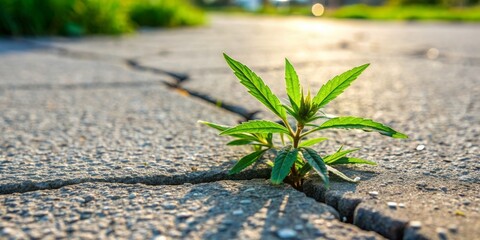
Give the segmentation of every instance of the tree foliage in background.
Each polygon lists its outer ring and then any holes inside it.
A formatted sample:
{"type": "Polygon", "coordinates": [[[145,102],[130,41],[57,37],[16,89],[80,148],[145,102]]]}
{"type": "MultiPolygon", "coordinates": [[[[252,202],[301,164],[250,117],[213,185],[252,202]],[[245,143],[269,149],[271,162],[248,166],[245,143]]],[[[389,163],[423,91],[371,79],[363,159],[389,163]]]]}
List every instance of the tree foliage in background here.
{"type": "Polygon", "coordinates": [[[185,0],[66,0],[0,0],[0,35],[62,35],[75,36],[87,34],[117,34],[129,32],[138,26],[171,26],[194,25],[204,23],[204,14],[185,0]],[[149,19],[154,19],[154,21],[146,21],[138,18],[139,14],[149,19]]]}

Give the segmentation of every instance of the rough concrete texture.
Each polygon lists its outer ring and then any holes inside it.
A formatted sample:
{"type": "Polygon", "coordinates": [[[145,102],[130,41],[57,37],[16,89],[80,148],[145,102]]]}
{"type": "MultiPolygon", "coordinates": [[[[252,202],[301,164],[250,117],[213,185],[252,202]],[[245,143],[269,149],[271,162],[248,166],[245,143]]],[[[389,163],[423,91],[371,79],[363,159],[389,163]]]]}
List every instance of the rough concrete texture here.
{"type": "MultiPolygon", "coordinates": [[[[89,181],[136,182],[157,183],[174,183],[210,181],[227,178],[227,171],[246,150],[241,148],[229,148],[224,146],[224,138],[218,136],[214,130],[199,126],[197,119],[212,119],[234,125],[239,118],[222,110],[166,89],[153,83],[150,87],[139,86],[126,88],[17,91],[8,91],[0,96],[0,172],[0,193],[57,187],[67,184],[89,181]]],[[[234,178],[252,178],[253,172],[232,176],[234,178]]],[[[260,176],[268,177],[268,171],[263,171],[260,176]]]]}
{"type": "MultiPolygon", "coordinates": [[[[329,190],[325,189],[319,180],[311,180],[305,184],[304,189],[307,195],[311,196],[336,208],[343,217],[364,229],[375,231],[391,239],[432,239],[474,239],[480,235],[480,185],[453,180],[447,181],[434,177],[384,172],[382,173],[363,173],[364,180],[357,184],[341,182],[334,182],[329,190]]],[[[351,169],[348,173],[354,173],[351,169]]]]}
{"type": "MultiPolygon", "coordinates": [[[[355,115],[375,119],[409,135],[409,140],[394,140],[372,133],[329,131],[318,133],[331,139],[315,148],[323,154],[329,154],[343,144],[347,148],[361,148],[354,156],[376,161],[378,166],[342,168],[350,176],[360,176],[363,180],[357,185],[335,181],[327,192],[319,182],[311,181],[305,187],[306,193],[338,209],[341,217],[366,229],[374,230],[390,238],[423,239],[474,239],[479,235],[480,133],[480,81],[478,74],[480,64],[479,25],[468,24],[416,23],[411,24],[349,21],[321,21],[311,18],[286,18],[213,16],[211,26],[192,29],[146,31],[136,35],[116,38],[96,37],[79,39],[43,38],[20,40],[0,40],[0,193],[8,193],[60,187],[81,182],[114,182],[160,184],[176,184],[227,179],[226,171],[247,150],[240,148],[228,148],[222,145],[228,140],[216,136],[215,131],[197,126],[195,122],[200,119],[226,124],[234,124],[243,118],[217,108],[198,98],[207,97],[215,104],[228,103],[249,112],[264,109],[246,93],[225,64],[220,53],[225,52],[256,70],[278,95],[284,98],[283,57],[289,58],[303,81],[314,92],[331,77],[355,66],[368,62],[372,64],[349,89],[326,108],[326,112],[337,115],[355,115]],[[169,72],[190,77],[179,86],[194,94],[164,87],[163,83],[180,83],[169,72]]],[[[236,178],[268,177],[268,170],[262,165],[236,178]]],[[[92,188],[109,188],[102,184],[85,184],[92,188]]],[[[273,117],[263,110],[257,117],[273,117]]],[[[251,221],[262,219],[254,214],[251,221]]]]}
{"type": "Polygon", "coordinates": [[[149,186],[138,184],[134,185],[103,183],[85,183],[54,190],[47,190],[0,196],[0,212],[2,216],[0,223],[0,238],[12,239],[19,238],[57,238],[80,239],[90,238],[101,239],[121,238],[128,239],[315,239],[384,239],[380,235],[362,230],[354,226],[343,223],[338,220],[338,213],[330,206],[321,204],[288,186],[271,186],[264,179],[250,181],[223,181],[197,185],[187,184],[175,186],[149,186]]]}

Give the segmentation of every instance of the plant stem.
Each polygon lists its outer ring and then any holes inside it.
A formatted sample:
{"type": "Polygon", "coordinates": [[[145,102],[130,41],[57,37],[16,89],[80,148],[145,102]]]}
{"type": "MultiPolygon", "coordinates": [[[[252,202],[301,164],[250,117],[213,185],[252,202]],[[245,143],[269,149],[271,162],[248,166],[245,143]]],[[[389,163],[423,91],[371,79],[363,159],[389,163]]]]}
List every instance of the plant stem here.
{"type": "MultiPolygon", "coordinates": [[[[303,125],[297,123],[297,127],[296,131],[292,136],[293,140],[293,147],[297,149],[301,138],[301,134],[304,127],[303,125]]],[[[293,164],[291,168],[291,176],[294,187],[298,188],[300,183],[300,177],[297,171],[295,164],[293,164]]]]}
{"type": "Polygon", "coordinates": [[[302,131],[304,127],[303,125],[299,124],[297,124],[297,128],[295,133],[293,137],[292,135],[294,141],[293,143],[293,147],[296,148],[298,148],[298,145],[302,136],[301,135],[302,131]]]}

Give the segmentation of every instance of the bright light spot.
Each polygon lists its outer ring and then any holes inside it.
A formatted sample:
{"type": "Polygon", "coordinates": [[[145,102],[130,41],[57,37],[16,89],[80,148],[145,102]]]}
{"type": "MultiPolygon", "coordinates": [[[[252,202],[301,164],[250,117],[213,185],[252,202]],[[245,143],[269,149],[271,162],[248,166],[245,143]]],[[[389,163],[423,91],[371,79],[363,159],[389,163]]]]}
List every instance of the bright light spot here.
{"type": "Polygon", "coordinates": [[[313,15],[319,17],[317,16],[322,16],[324,12],[325,9],[323,5],[319,3],[317,3],[313,5],[311,10],[313,15]]]}
{"type": "Polygon", "coordinates": [[[427,51],[426,56],[429,59],[433,59],[431,60],[438,58],[440,53],[441,52],[437,49],[435,48],[431,48],[427,51]]]}

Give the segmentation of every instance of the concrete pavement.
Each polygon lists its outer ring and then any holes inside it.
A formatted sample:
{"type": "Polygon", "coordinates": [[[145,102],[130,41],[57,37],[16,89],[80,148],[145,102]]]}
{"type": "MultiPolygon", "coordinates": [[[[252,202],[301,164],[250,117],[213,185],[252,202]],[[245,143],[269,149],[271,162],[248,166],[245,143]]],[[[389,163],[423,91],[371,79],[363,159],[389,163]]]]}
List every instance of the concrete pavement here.
{"type": "Polygon", "coordinates": [[[344,21],[322,21],[311,18],[285,18],[213,16],[211,26],[191,29],[146,31],[134,36],[74,39],[50,38],[0,40],[0,191],[0,236],[8,238],[86,237],[217,239],[271,239],[282,238],[305,239],[382,239],[379,234],[391,239],[473,239],[480,234],[480,164],[479,159],[480,113],[480,49],[475,40],[479,37],[479,25],[435,23],[414,24],[344,21]],[[222,59],[223,51],[252,68],[284,99],[283,58],[288,56],[302,79],[314,92],[332,76],[369,61],[372,65],[346,92],[327,107],[326,112],[339,115],[354,115],[376,119],[410,135],[408,140],[392,140],[373,133],[332,131],[321,134],[332,139],[317,148],[329,153],[342,144],[350,148],[362,148],[355,156],[376,161],[378,166],[350,167],[343,169],[351,176],[361,176],[359,185],[336,181],[328,191],[313,177],[305,186],[305,195],[287,187],[273,187],[263,181],[223,181],[269,177],[269,168],[263,163],[238,176],[227,176],[227,170],[247,149],[223,146],[228,140],[195,123],[199,119],[231,125],[248,117],[271,117],[239,84],[222,59]],[[188,200],[196,197],[187,193],[193,190],[210,195],[209,201],[197,201],[200,210],[190,210],[188,200]],[[242,202],[242,190],[259,189],[265,194],[242,202]],[[277,215],[261,216],[272,206],[281,205],[285,198],[289,200],[285,211],[275,211],[277,215]],[[162,206],[173,201],[176,207],[147,207],[155,203],[162,206]],[[232,224],[222,227],[228,218],[232,224]],[[113,205],[116,211],[104,210],[113,205]],[[228,109],[215,107],[221,103],[228,109]]]}

